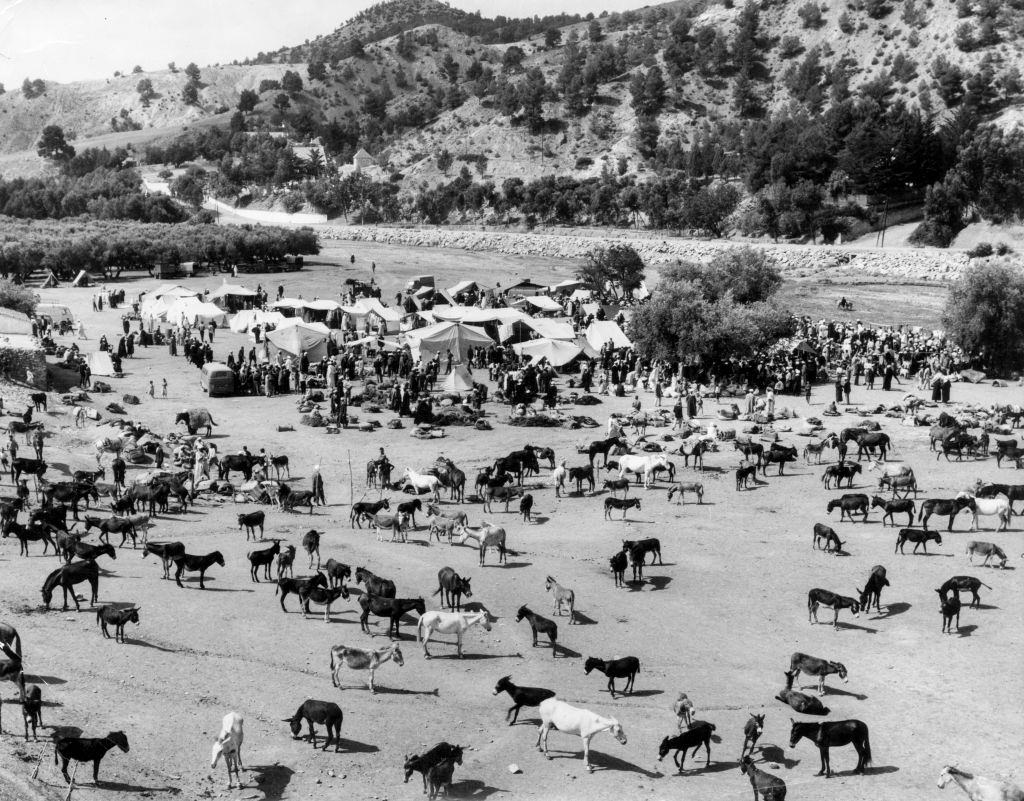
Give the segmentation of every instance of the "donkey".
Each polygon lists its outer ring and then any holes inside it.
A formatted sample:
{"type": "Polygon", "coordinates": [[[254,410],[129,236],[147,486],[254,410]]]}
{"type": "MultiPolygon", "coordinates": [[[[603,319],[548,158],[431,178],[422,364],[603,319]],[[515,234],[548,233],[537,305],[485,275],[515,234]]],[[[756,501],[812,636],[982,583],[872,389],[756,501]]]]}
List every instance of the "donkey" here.
{"type": "Polygon", "coordinates": [[[790,748],[795,748],[799,741],[805,737],[817,745],[820,753],[821,768],[816,775],[830,777],[831,773],[829,754],[829,747],[852,744],[858,753],[858,761],[854,773],[863,773],[870,764],[871,756],[868,726],[859,720],[832,721],[819,723],[807,722],[799,722],[791,720],[791,729],[790,748]]]}
{"type": "Polygon", "coordinates": [[[783,780],[756,767],[750,756],[741,756],[740,771],[749,777],[753,791],[754,801],[758,801],[758,794],[761,794],[763,801],[785,801],[786,793],[786,786],[783,780]]]}
{"type": "Polygon", "coordinates": [[[750,754],[753,754],[756,743],[763,733],[765,715],[750,713],[750,717],[744,727],[744,742],[741,751],[741,758],[744,758],[749,744],[750,754]]]}
{"type": "Polygon", "coordinates": [[[614,682],[616,678],[626,678],[626,683],[621,694],[628,694],[632,693],[636,674],[640,671],[640,663],[638,658],[634,656],[630,656],[622,658],[607,660],[591,657],[587,657],[584,668],[587,676],[595,669],[603,673],[608,679],[608,689],[613,699],[616,693],[614,682]]]}
{"type": "Polygon", "coordinates": [[[551,592],[554,604],[553,613],[558,616],[562,616],[562,607],[563,603],[567,605],[569,610],[569,625],[575,623],[575,615],[574,611],[575,595],[573,590],[562,587],[553,577],[549,576],[546,578],[545,589],[551,592]]]}
{"type": "Polygon", "coordinates": [[[504,676],[497,682],[493,694],[498,695],[503,691],[507,692],[515,704],[507,710],[506,718],[510,727],[517,722],[519,712],[522,707],[537,707],[542,701],[555,696],[555,692],[544,688],[518,686],[512,683],[511,676],[504,676]]]}
{"type": "Polygon", "coordinates": [[[461,602],[463,594],[468,598],[472,598],[472,592],[470,584],[471,579],[462,577],[451,567],[446,566],[438,572],[439,587],[432,595],[441,595],[442,607],[446,606],[453,611],[461,611],[461,602]]]}

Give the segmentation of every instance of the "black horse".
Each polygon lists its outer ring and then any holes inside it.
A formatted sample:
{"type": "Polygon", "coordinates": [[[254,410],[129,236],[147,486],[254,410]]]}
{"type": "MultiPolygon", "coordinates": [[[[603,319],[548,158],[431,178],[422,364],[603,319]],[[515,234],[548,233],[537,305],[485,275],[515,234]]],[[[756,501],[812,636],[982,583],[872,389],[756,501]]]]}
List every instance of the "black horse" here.
{"type": "Polygon", "coordinates": [[[533,647],[537,647],[537,639],[538,633],[542,633],[548,636],[552,650],[552,656],[555,656],[557,635],[557,624],[553,621],[535,613],[530,610],[524,605],[519,608],[516,618],[516,622],[519,622],[526,618],[530,625],[532,632],[532,643],[533,647]]]}
{"type": "Polygon", "coordinates": [[[862,522],[866,522],[869,510],[869,497],[865,494],[846,493],[839,498],[830,500],[827,505],[827,513],[831,513],[837,507],[841,509],[840,523],[848,515],[850,518],[850,522],[854,522],[853,514],[857,513],[863,515],[862,522]]]}
{"type": "Polygon", "coordinates": [[[620,437],[611,437],[611,438],[591,442],[587,449],[589,464],[593,466],[595,455],[600,454],[604,457],[604,462],[603,466],[607,466],[608,455],[612,448],[617,446],[624,445],[624,440],[620,437]]]}
{"type": "Polygon", "coordinates": [[[640,663],[638,657],[630,656],[618,659],[605,660],[592,657],[588,657],[584,666],[585,674],[589,675],[594,668],[603,673],[608,679],[608,689],[613,699],[615,694],[615,687],[614,682],[616,678],[626,678],[626,684],[621,694],[630,694],[633,690],[635,678],[640,669],[640,663]]]}
{"type": "Polygon", "coordinates": [[[871,761],[871,755],[868,726],[860,720],[850,720],[816,723],[795,721],[791,720],[792,727],[789,747],[793,749],[804,736],[819,746],[821,769],[816,775],[831,777],[829,747],[853,744],[858,754],[858,762],[854,773],[863,773],[871,761]]]}
{"type": "Polygon", "coordinates": [[[870,432],[857,437],[856,440],[858,447],[857,459],[860,461],[862,456],[866,455],[872,457],[877,449],[879,457],[884,461],[887,457],[887,453],[891,446],[891,441],[889,435],[882,432],[870,432]]]}
{"type": "Polygon", "coordinates": [[[53,590],[59,585],[63,591],[63,604],[62,611],[67,611],[68,589],[76,605],[76,610],[80,611],[80,604],[73,588],[75,584],[88,581],[91,587],[90,606],[95,605],[98,597],[98,585],[99,569],[95,561],[76,561],[59,568],[48,575],[41,589],[44,604],[48,610],[52,599],[53,590]]]}
{"type": "Polygon", "coordinates": [[[922,503],[919,518],[919,520],[927,531],[929,518],[933,515],[949,515],[947,531],[951,531],[955,517],[962,509],[967,508],[974,510],[975,506],[974,499],[969,497],[959,497],[951,499],[928,499],[922,503]]]}
{"type": "Polygon", "coordinates": [[[893,514],[898,513],[908,513],[908,525],[912,525],[916,507],[915,503],[912,499],[885,500],[876,495],[872,497],[871,508],[881,507],[884,513],[882,518],[883,526],[887,525],[886,522],[887,517],[894,527],[895,525],[893,514]]]}

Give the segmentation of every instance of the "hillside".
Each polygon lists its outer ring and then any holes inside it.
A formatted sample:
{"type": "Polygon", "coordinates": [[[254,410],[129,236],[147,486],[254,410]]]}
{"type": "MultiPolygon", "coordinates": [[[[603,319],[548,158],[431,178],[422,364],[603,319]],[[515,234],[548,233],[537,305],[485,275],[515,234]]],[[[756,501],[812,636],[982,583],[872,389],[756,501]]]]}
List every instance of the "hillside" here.
{"type": "MultiPolygon", "coordinates": [[[[1024,23],[1020,0],[1002,4],[992,0],[871,0],[808,2],[763,2],[751,5],[674,3],[560,25],[567,17],[544,20],[488,20],[431,0],[395,0],[372,8],[323,37],[230,65],[204,67],[196,105],[182,100],[185,73],[151,72],[65,85],[48,84],[43,95],[29,100],[19,90],[0,95],[0,154],[31,150],[42,126],[56,123],[79,139],[105,134],[128,123],[142,127],[130,139],[141,144],[151,128],[155,138],[235,109],[241,93],[294,71],[303,81],[302,90],[285,93],[271,83],[248,120],[250,127],[290,125],[302,136],[320,134],[329,152],[345,163],[359,146],[367,148],[390,173],[401,172],[406,190],[452,178],[466,164],[497,185],[509,177],[531,179],[546,175],[597,176],[604,171],[645,177],[654,171],[652,135],[663,150],[688,151],[710,125],[757,118],[798,103],[815,115],[831,101],[850,94],[906,103],[942,121],[971,94],[971,78],[981,76],[988,87],[980,115],[1009,125],[1023,119],[1020,76],[1024,60],[1024,23]],[[658,67],[664,84],[658,108],[639,125],[630,84],[658,67]],[[135,88],[143,77],[151,80],[156,97],[146,106],[135,88]],[[438,156],[446,151],[455,159],[449,170],[439,168],[438,156]],[[533,113],[522,101],[529,91],[536,107],[533,113]]],[[[7,170],[24,170],[31,160],[21,156],[0,161],[7,170]]]]}

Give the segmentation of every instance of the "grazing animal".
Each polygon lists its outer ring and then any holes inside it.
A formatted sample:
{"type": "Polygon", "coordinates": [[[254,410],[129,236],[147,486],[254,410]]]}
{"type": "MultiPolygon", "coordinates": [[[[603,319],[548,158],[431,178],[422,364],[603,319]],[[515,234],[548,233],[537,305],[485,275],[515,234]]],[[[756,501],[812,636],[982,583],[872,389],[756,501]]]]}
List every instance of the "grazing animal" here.
{"type": "Polygon", "coordinates": [[[376,537],[379,542],[384,541],[384,531],[390,529],[392,534],[391,538],[391,542],[399,541],[403,542],[407,542],[406,533],[409,521],[407,514],[402,513],[392,514],[375,514],[370,522],[376,533],[376,537]]]}
{"type": "Polygon", "coordinates": [[[328,587],[328,577],[319,572],[311,577],[297,579],[293,577],[287,578],[279,577],[275,590],[275,595],[280,595],[280,605],[283,612],[287,612],[284,602],[286,597],[291,593],[298,595],[300,599],[315,587],[328,587]]]}
{"type": "MultiPolygon", "coordinates": [[[[365,593],[359,596],[358,602],[362,610],[360,621],[361,629],[369,635],[368,617],[371,613],[376,616],[389,618],[388,637],[392,636],[394,630],[394,637],[400,639],[400,619],[409,612],[416,611],[421,617],[425,612],[425,602],[423,598],[408,598],[404,599],[382,598],[365,593]]],[[[347,598],[347,592],[342,586],[343,596],[347,598]]]]}
{"type": "Polygon", "coordinates": [[[736,471],[736,490],[747,489],[750,479],[757,483],[757,474],[758,464],[738,468],[736,471]]]}
{"type": "Polygon", "coordinates": [[[56,543],[53,540],[48,525],[42,524],[25,526],[10,519],[2,528],[2,535],[5,539],[13,533],[19,541],[20,548],[19,553],[24,556],[29,556],[28,543],[43,541],[43,556],[51,546],[55,555],[59,555],[56,543]]]}
{"type": "Polygon", "coordinates": [[[594,772],[589,757],[590,742],[595,735],[603,731],[609,731],[621,745],[626,745],[627,739],[624,730],[616,719],[602,717],[590,711],[572,706],[556,697],[544,700],[539,704],[542,723],[539,729],[537,747],[550,759],[547,749],[547,740],[550,730],[554,728],[563,733],[578,735],[582,740],[584,753],[583,757],[587,771],[594,772]]]}
{"type": "Polygon", "coordinates": [[[855,475],[861,473],[862,467],[859,463],[840,462],[839,464],[828,466],[824,472],[822,479],[825,489],[831,489],[830,485],[834,481],[837,488],[841,488],[842,481],[846,480],[848,488],[852,488],[852,482],[855,475]]]}
{"type": "Polygon", "coordinates": [[[532,635],[532,646],[536,648],[538,633],[544,634],[548,637],[552,652],[552,656],[555,657],[557,636],[557,624],[553,621],[545,618],[533,612],[523,604],[517,612],[516,623],[521,622],[525,617],[531,627],[532,635]]]}
{"type": "Polygon", "coordinates": [[[463,747],[452,745],[446,742],[440,742],[422,755],[405,755],[404,761],[405,783],[409,781],[413,773],[418,771],[422,774],[424,793],[428,793],[427,777],[431,769],[442,762],[450,760],[462,765],[463,747]]]}
{"type": "Polygon", "coordinates": [[[918,492],[918,488],[915,475],[911,474],[907,475],[892,476],[886,475],[881,476],[879,480],[879,489],[889,486],[892,491],[893,497],[897,497],[900,491],[903,491],[903,497],[907,499],[912,491],[916,497],[918,492]]]}
{"type": "Polygon", "coordinates": [[[366,650],[339,645],[331,647],[331,659],[330,664],[332,675],[332,682],[335,687],[341,688],[341,669],[346,668],[354,670],[367,670],[369,675],[368,682],[368,687],[371,693],[375,695],[374,677],[375,671],[388,661],[394,661],[399,667],[404,666],[404,659],[398,643],[394,643],[385,647],[374,650],[366,650]]]}
{"type": "Polygon", "coordinates": [[[952,597],[947,599],[942,588],[935,590],[940,598],[940,611],[943,619],[942,628],[942,633],[952,633],[953,621],[955,617],[957,633],[959,630],[959,619],[961,608],[961,602],[959,598],[959,588],[954,585],[952,597]]]}
{"type": "Polygon", "coordinates": [[[285,484],[281,484],[279,490],[279,502],[280,506],[283,511],[295,511],[296,507],[305,505],[309,507],[309,514],[313,515],[313,504],[314,496],[313,492],[309,490],[297,491],[292,490],[285,484]]]}
{"type": "Polygon", "coordinates": [[[123,547],[130,536],[135,549],[137,542],[137,536],[135,528],[130,518],[114,517],[103,519],[85,515],[85,532],[95,527],[99,530],[99,539],[104,542],[109,542],[109,534],[121,534],[122,540],[118,547],[123,547]]]}
{"type": "Polygon", "coordinates": [[[822,548],[826,551],[832,551],[838,554],[842,549],[843,543],[839,539],[837,534],[832,528],[820,523],[815,523],[813,529],[813,533],[812,550],[816,548],[822,548]]]}
{"type": "Polygon", "coordinates": [[[320,553],[319,549],[320,539],[323,533],[312,529],[304,533],[301,544],[303,548],[309,556],[309,563],[308,568],[313,570],[313,559],[315,554],[316,560],[316,569],[319,570],[320,566],[320,553]]]}
{"type": "Polygon", "coordinates": [[[593,441],[588,447],[588,462],[593,465],[595,456],[599,454],[603,455],[603,466],[607,468],[608,456],[610,451],[617,446],[625,446],[625,441],[620,437],[614,437],[603,440],[593,441]]]}
{"type": "Polygon", "coordinates": [[[751,713],[744,727],[744,742],[741,751],[741,759],[747,753],[748,745],[752,756],[757,742],[763,733],[765,715],[751,713]]]}
{"type": "Polygon", "coordinates": [[[260,539],[263,539],[264,532],[265,512],[261,510],[243,514],[239,514],[237,518],[240,530],[244,526],[246,530],[247,542],[251,535],[253,540],[256,540],[255,530],[258,526],[260,534],[260,539]]]}
{"type": "Polygon", "coordinates": [[[519,509],[524,522],[532,522],[532,512],[534,500],[532,494],[528,493],[521,498],[519,509]]]}
{"type": "Polygon", "coordinates": [[[568,606],[570,620],[568,621],[571,626],[575,621],[575,615],[574,611],[575,599],[574,590],[562,587],[552,576],[546,577],[545,589],[551,593],[554,606],[553,613],[558,616],[562,616],[562,608],[563,604],[568,606]]]}
{"type": "MultiPolygon", "coordinates": [[[[626,540],[622,540],[622,547],[624,551],[632,552],[637,551],[638,557],[642,564],[645,560],[648,553],[654,554],[658,564],[663,564],[660,546],[660,540],[657,538],[647,538],[638,541],[626,540]]],[[[651,564],[655,564],[653,559],[651,564]]]]}
{"type": "Polygon", "coordinates": [[[417,641],[422,642],[425,659],[431,658],[428,648],[431,635],[436,632],[448,634],[455,633],[457,640],[457,657],[462,659],[462,642],[466,631],[474,625],[481,625],[485,631],[492,631],[488,612],[470,613],[456,612],[431,611],[421,615],[417,625],[417,641]]]}
{"type": "Polygon", "coordinates": [[[294,545],[289,544],[277,557],[277,576],[278,580],[284,578],[286,572],[290,577],[294,577],[293,568],[294,560],[296,553],[296,549],[294,545]]]}
{"type": "Polygon", "coordinates": [[[834,628],[838,629],[838,615],[840,610],[849,608],[855,618],[859,617],[860,605],[856,599],[844,596],[819,588],[813,588],[808,594],[809,622],[817,623],[817,611],[820,606],[834,609],[834,628]]]}
{"type": "Polygon", "coordinates": [[[212,427],[217,426],[212,417],[207,409],[200,407],[183,410],[175,416],[174,424],[185,423],[189,434],[194,435],[198,433],[200,429],[205,428],[206,432],[205,436],[209,438],[212,434],[212,427]]]}
{"type": "Polygon", "coordinates": [[[624,577],[626,568],[628,565],[628,559],[626,551],[620,551],[610,558],[610,566],[614,576],[615,586],[620,587],[626,586],[624,577]]]}
{"type": "Polygon", "coordinates": [[[441,594],[442,607],[446,606],[453,611],[461,611],[461,601],[463,594],[468,598],[472,597],[471,579],[462,577],[452,568],[447,566],[438,571],[439,588],[432,595],[441,594]]]}
{"type": "MultiPolygon", "coordinates": [[[[310,584],[303,588],[298,593],[304,620],[308,615],[310,602],[324,607],[324,622],[330,623],[330,615],[331,605],[340,597],[347,600],[349,596],[348,589],[344,585],[334,588],[328,588],[321,585],[310,584]]],[[[363,595],[360,600],[369,596],[363,595]]]]}
{"type": "Polygon", "coordinates": [[[897,513],[908,513],[908,526],[912,525],[916,511],[916,505],[914,501],[909,499],[893,500],[887,501],[876,495],[872,497],[871,508],[882,508],[884,513],[882,518],[883,526],[887,525],[886,520],[887,518],[894,527],[895,524],[893,515],[897,513]]]}
{"type": "Polygon", "coordinates": [[[584,666],[585,674],[589,675],[595,669],[603,673],[608,679],[608,688],[613,699],[615,694],[615,687],[614,682],[616,678],[626,678],[626,684],[621,694],[632,694],[636,674],[640,671],[640,661],[635,655],[622,658],[607,660],[592,657],[588,657],[584,666]]]}
{"type": "Polygon", "coordinates": [[[92,762],[94,784],[99,785],[98,772],[101,761],[112,748],[116,747],[125,753],[129,753],[129,745],[126,735],[121,731],[112,731],[102,738],[67,737],[56,735],[54,742],[55,746],[54,765],[61,763],[61,768],[64,779],[70,784],[71,779],[67,771],[68,764],[72,760],[79,762],[92,762]]]}
{"type": "Polygon", "coordinates": [[[859,494],[845,493],[840,498],[829,500],[827,507],[827,513],[831,513],[836,508],[841,509],[840,523],[848,514],[850,522],[854,522],[854,513],[863,515],[862,522],[866,523],[869,511],[869,497],[865,494],[859,494]]]}
{"type": "Polygon", "coordinates": [[[992,588],[975,577],[962,575],[952,577],[943,584],[939,590],[940,595],[944,596],[949,592],[954,590],[959,591],[970,591],[972,594],[972,600],[970,606],[980,606],[980,596],[978,590],[983,586],[991,590],[992,588]]]}
{"type": "Polygon", "coordinates": [[[16,484],[20,481],[22,474],[34,475],[37,480],[41,480],[48,467],[47,463],[41,460],[22,457],[16,457],[11,460],[10,469],[12,483],[16,484]]]}
{"type": "Polygon", "coordinates": [[[818,698],[806,694],[792,689],[796,673],[789,670],[786,674],[786,687],[779,692],[775,697],[795,710],[803,714],[816,715],[828,715],[830,710],[822,704],[818,698]]]}
{"type": "Polygon", "coordinates": [[[199,572],[200,590],[205,590],[205,572],[215,564],[224,567],[225,563],[223,556],[218,550],[205,555],[191,555],[186,553],[172,559],[176,567],[175,580],[178,586],[184,588],[180,578],[184,572],[199,572]]]}
{"type": "Polygon", "coordinates": [[[858,446],[858,462],[864,455],[873,458],[873,453],[877,450],[879,459],[884,462],[887,458],[887,453],[891,445],[891,440],[888,434],[881,432],[868,432],[856,437],[856,442],[858,446]]]}
{"type": "Polygon", "coordinates": [[[104,638],[110,638],[108,625],[113,625],[115,629],[115,642],[124,642],[124,629],[128,622],[140,625],[139,613],[140,607],[117,608],[109,605],[104,605],[97,608],[97,623],[101,628],[104,638]]]}
{"type": "Polygon", "coordinates": [[[975,500],[971,497],[958,497],[951,499],[927,499],[922,504],[919,517],[919,521],[923,523],[923,528],[928,529],[928,519],[933,515],[949,515],[947,531],[952,531],[953,522],[957,514],[964,508],[969,508],[973,511],[975,507],[975,500]]]}
{"type": "MultiPolygon", "coordinates": [[[[0,650],[5,658],[0,661],[0,682],[11,681],[19,688],[20,699],[24,703],[26,695],[25,686],[25,681],[22,658],[8,644],[4,643],[0,646],[0,650]]],[[[2,733],[2,697],[0,697],[0,733],[2,733]]]]}
{"type": "Polygon", "coordinates": [[[886,569],[880,565],[875,565],[873,568],[863,589],[858,591],[861,608],[868,612],[873,598],[877,610],[875,611],[880,613],[880,597],[883,587],[891,585],[886,576],[886,569]]]}
{"type": "Polygon", "coordinates": [[[980,541],[968,541],[965,553],[969,555],[971,565],[975,555],[984,556],[984,560],[981,566],[987,566],[990,559],[994,558],[1000,562],[999,568],[1005,568],[1007,560],[1007,556],[1003,550],[993,543],[980,541]]]}
{"type": "Polygon", "coordinates": [[[749,756],[741,756],[740,766],[741,772],[749,777],[753,791],[754,801],[758,801],[758,795],[760,792],[763,801],[785,801],[786,793],[786,786],[783,780],[758,768],[749,756]]]}
{"type": "MultiPolygon", "coordinates": [[[[629,479],[625,478],[606,479],[603,484],[603,489],[608,490],[614,495],[619,491],[623,491],[623,499],[628,495],[630,484],[629,479]]],[[[669,496],[671,500],[672,489],[669,489],[669,496]]]]}
{"type": "Polygon", "coordinates": [[[381,597],[392,598],[396,597],[396,587],[393,581],[377,576],[368,570],[362,567],[357,567],[355,574],[355,583],[363,583],[367,593],[381,597]]]}
{"type": "Polygon", "coordinates": [[[75,584],[87,581],[91,585],[90,607],[97,603],[99,569],[95,561],[77,561],[65,565],[49,574],[44,583],[41,591],[44,604],[48,611],[52,598],[53,590],[59,585],[63,591],[63,602],[62,611],[67,611],[68,607],[67,602],[69,588],[77,610],[80,611],[80,604],[73,588],[75,584]]]}
{"type": "Polygon", "coordinates": [[[614,497],[606,497],[604,500],[604,518],[610,520],[612,510],[622,510],[622,520],[625,519],[627,511],[632,508],[636,508],[638,512],[641,511],[641,502],[640,498],[625,498],[621,499],[614,497]]]}
{"type": "Polygon", "coordinates": [[[759,466],[764,452],[764,448],[763,444],[751,442],[748,440],[733,439],[734,450],[742,452],[746,459],[755,459],[756,466],[759,466]]]}
{"type": "Polygon", "coordinates": [[[819,681],[819,695],[824,695],[825,689],[825,679],[828,675],[837,674],[844,683],[848,683],[847,670],[842,663],[829,661],[810,656],[796,651],[791,657],[790,670],[796,680],[801,672],[818,677],[819,681]]]}
{"type": "Polygon", "coordinates": [[[1003,531],[1007,529],[1012,515],[1012,509],[1009,499],[1004,495],[997,495],[993,498],[975,498],[972,508],[973,514],[973,521],[972,530],[978,530],[978,516],[996,516],[998,520],[997,531],[1003,531]]]}
{"type": "Polygon", "coordinates": [[[657,468],[671,472],[667,457],[663,452],[645,455],[624,455],[619,458],[619,478],[623,478],[627,472],[636,474],[638,484],[642,476],[644,488],[648,488],[657,468]]]}
{"type": "Polygon", "coordinates": [[[309,738],[316,749],[316,733],[314,724],[324,725],[326,729],[326,737],[322,750],[326,751],[333,738],[335,745],[335,753],[340,752],[340,733],[343,720],[343,712],[336,703],[310,699],[306,699],[292,718],[282,719],[289,724],[294,738],[298,738],[301,732],[303,720],[307,723],[309,731],[309,738]]]}
{"type": "Polygon", "coordinates": [[[174,559],[185,555],[185,547],[183,543],[179,542],[162,542],[155,541],[145,543],[142,554],[143,558],[151,554],[158,556],[162,560],[164,574],[162,579],[170,579],[169,571],[170,565],[174,559]]]}
{"type": "Polygon", "coordinates": [[[706,768],[710,763],[710,742],[716,727],[712,724],[705,721],[694,721],[690,728],[674,736],[665,737],[659,746],[659,762],[671,751],[674,751],[673,758],[679,773],[682,774],[687,750],[693,748],[694,757],[699,747],[704,746],[706,750],[706,768]]]}
{"type": "Polygon", "coordinates": [[[329,580],[331,586],[343,583],[351,578],[351,569],[349,565],[337,561],[330,557],[324,564],[323,568],[329,580]]]}
{"type": "Polygon", "coordinates": [[[592,464],[585,467],[571,467],[568,471],[568,478],[569,482],[576,482],[576,493],[582,493],[582,485],[585,480],[588,484],[590,493],[593,493],[595,488],[594,467],[592,464]]]}
{"type": "Polygon", "coordinates": [[[440,503],[439,489],[441,485],[440,479],[436,476],[424,474],[420,474],[410,468],[406,468],[404,472],[404,487],[412,486],[417,492],[425,491],[433,495],[434,503],[440,503]]]}
{"type": "Polygon", "coordinates": [[[9,624],[0,622],[0,644],[9,646],[14,654],[20,658],[22,655],[22,647],[20,635],[14,627],[9,624]]]}
{"type": "Polygon", "coordinates": [[[784,467],[787,462],[797,462],[797,451],[795,447],[785,448],[773,444],[772,448],[764,453],[761,460],[760,465],[763,474],[767,476],[767,469],[770,464],[778,464],[778,476],[784,475],[784,467]]]}
{"type": "Polygon", "coordinates": [[[922,547],[925,554],[927,554],[927,542],[931,540],[935,541],[937,545],[942,545],[942,537],[938,532],[919,529],[905,528],[899,531],[894,552],[898,552],[904,555],[904,545],[908,540],[915,543],[912,553],[916,553],[919,546],[922,547]]]}
{"type": "Polygon", "coordinates": [[[382,510],[390,510],[389,502],[386,498],[376,502],[358,502],[353,504],[350,513],[350,525],[354,528],[361,528],[361,520],[364,518],[372,519],[382,510]]]}
{"type": "Polygon", "coordinates": [[[232,786],[232,772],[237,776],[239,787],[241,786],[240,770],[245,768],[242,763],[241,750],[244,741],[243,718],[238,712],[229,712],[223,718],[221,731],[212,747],[211,758],[211,769],[215,768],[222,755],[228,772],[229,782],[229,790],[232,786]]]}
{"type": "Polygon", "coordinates": [[[272,545],[268,548],[252,551],[247,554],[251,567],[250,573],[252,582],[259,583],[258,573],[261,566],[264,571],[264,576],[267,581],[271,580],[270,573],[271,566],[280,552],[280,540],[275,539],[272,545]]]}
{"type": "Polygon", "coordinates": [[[679,492],[679,498],[677,505],[684,503],[686,492],[691,492],[696,495],[698,504],[703,504],[704,485],[700,482],[679,482],[668,490],[668,501],[671,502],[674,494],[679,492]]]}
{"type": "Polygon", "coordinates": [[[678,728],[680,732],[684,731],[683,726],[684,722],[688,728],[692,721],[692,715],[694,706],[686,693],[680,693],[676,700],[672,706],[672,712],[676,715],[678,728]]]}
{"type": "Polygon", "coordinates": [[[510,727],[517,722],[519,712],[522,707],[538,707],[542,701],[555,697],[555,692],[544,688],[518,686],[512,683],[511,676],[504,676],[497,682],[493,694],[498,696],[502,691],[507,692],[513,702],[513,706],[508,709],[505,717],[510,727]]]}
{"type": "Polygon", "coordinates": [[[472,539],[476,541],[479,549],[479,563],[482,568],[485,564],[485,558],[488,548],[496,548],[498,552],[499,564],[503,563],[507,564],[506,533],[504,528],[495,526],[484,520],[476,531],[464,526],[461,534],[452,544],[463,545],[467,540],[472,539]]]}
{"type": "Polygon", "coordinates": [[[821,768],[816,775],[831,776],[829,752],[830,747],[853,744],[859,758],[854,773],[862,773],[871,763],[871,755],[868,726],[859,720],[846,720],[815,723],[809,722],[799,722],[791,720],[790,748],[795,748],[800,740],[806,737],[818,746],[821,760],[821,768]]]}
{"type": "Polygon", "coordinates": [[[838,447],[839,444],[838,439],[834,433],[830,433],[822,440],[816,443],[808,442],[805,446],[802,454],[806,464],[810,464],[810,456],[815,456],[815,464],[820,464],[824,449],[828,447],[838,447]]]}
{"type": "Polygon", "coordinates": [[[967,794],[971,801],[1024,801],[1024,790],[1010,782],[979,777],[955,767],[946,765],[940,775],[937,784],[940,789],[944,789],[950,781],[954,782],[967,794]]]}
{"type": "Polygon", "coordinates": [[[270,456],[270,465],[274,468],[276,478],[280,479],[280,474],[283,469],[286,472],[287,478],[290,479],[290,470],[289,459],[287,455],[270,456]]]}

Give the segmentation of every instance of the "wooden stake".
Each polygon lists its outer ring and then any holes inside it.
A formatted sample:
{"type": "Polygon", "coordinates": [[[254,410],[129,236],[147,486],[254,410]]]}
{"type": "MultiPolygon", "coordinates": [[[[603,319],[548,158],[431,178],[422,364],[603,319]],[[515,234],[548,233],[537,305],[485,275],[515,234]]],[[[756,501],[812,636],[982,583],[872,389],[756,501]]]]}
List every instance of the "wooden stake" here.
{"type": "Polygon", "coordinates": [[[43,758],[41,754],[30,778],[34,781],[38,776],[41,765],[42,758],[43,758]]]}
{"type": "Polygon", "coordinates": [[[350,507],[354,505],[354,482],[353,477],[351,456],[351,452],[349,449],[348,454],[348,463],[350,479],[350,507]]]}
{"type": "Polygon", "coordinates": [[[76,762],[73,769],[71,780],[68,787],[68,791],[64,801],[70,801],[72,793],[74,789],[74,784],[77,772],[77,769],[80,763],[76,762]]]}

